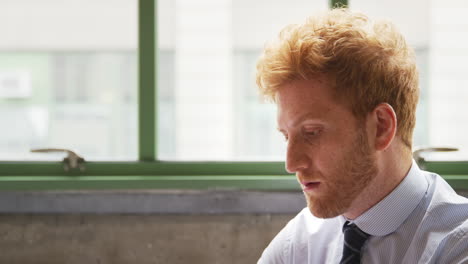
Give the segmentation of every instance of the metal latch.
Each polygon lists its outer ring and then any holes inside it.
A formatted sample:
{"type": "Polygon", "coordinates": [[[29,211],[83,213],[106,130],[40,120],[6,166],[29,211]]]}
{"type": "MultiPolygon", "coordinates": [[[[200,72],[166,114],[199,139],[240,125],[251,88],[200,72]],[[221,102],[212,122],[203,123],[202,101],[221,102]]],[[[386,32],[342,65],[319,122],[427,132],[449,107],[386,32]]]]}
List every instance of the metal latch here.
{"type": "Polygon", "coordinates": [[[77,168],[81,171],[85,171],[85,164],[84,166],[85,161],[83,157],[80,156],[74,152],[70,150],[66,149],[51,148],[47,148],[45,149],[32,149],[31,152],[41,153],[60,152],[65,152],[68,154],[67,155],[63,160],[64,165],[64,169],[65,171],[69,171],[71,169],[77,169],[77,168]]]}
{"type": "Polygon", "coordinates": [[[425,162],[425,159],[422,154],[424,153],[433,152],[451,152],[460,150],[458,148],[444,147],[418,147],[420,148],[415,148],[415,150],[413,152],[413,157],[416,162],[419,166],[420,168],[424,169],[423,163],[425,162]]]}

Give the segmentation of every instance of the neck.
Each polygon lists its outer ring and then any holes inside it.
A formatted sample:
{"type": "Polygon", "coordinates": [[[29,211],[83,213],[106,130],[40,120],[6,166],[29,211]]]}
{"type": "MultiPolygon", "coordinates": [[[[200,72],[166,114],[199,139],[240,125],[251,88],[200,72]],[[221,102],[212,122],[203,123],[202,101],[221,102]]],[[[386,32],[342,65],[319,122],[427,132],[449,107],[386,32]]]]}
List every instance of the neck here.
{"type": "Polygon", "coordinates": [[[395,145],[386,150],[380,153],[376,153],[376,159],[377,173],[368,185],[362,190],[360,195],[354,200],[348,210],[343,215],[349,219],[354,219],[361,215],[382,200],[398,186],[408,173],[412,164],[412,158],[411,151],[397,149],[395,145]]]}

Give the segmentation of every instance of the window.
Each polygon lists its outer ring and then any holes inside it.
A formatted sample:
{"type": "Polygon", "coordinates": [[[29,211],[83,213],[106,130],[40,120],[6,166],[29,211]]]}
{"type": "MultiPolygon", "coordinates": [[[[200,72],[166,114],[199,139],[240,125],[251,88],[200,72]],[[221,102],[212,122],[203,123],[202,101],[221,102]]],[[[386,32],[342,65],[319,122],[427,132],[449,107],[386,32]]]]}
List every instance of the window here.
{"type": "MultiPolygon", "coordinates": [[[[17,128],[0,131],[0,185],[0,189],[45,189],[180,188],[221,188],[298,189],[295,177],[284,172],[282,139],[275,129],[275,106],[258,103],[254,80],[255,61],[265,41],[272,38],[287,23],[300,22],[314,10],[327,8],[328,1],[295,0],[291,2],[258,0],[254,1],[158,1],[158,8],[153,0],[43,1],[20,0],[16,1],[0,1],[0,20],[10,19],[0,25],[0,32],[10,37],[0,40],[0,121],[17,128]],[[62,155],[28,154],[29,148],[49,146],[74,148],[86,159],[85,170],[63,171],[62,155]],[[58,24],[67,25],[61,32],[58,24]],[[16,22],[24,24],[12,29],[16,22]],[[49,33],[39,36],[43,29],[49,33]]],[[[438,82],[426,77],[432,74],[432,60],[443,60],[434,56],[430,34],[416,32],[425,39],[416,46],[422,79],[423,95],[418,115],[417,142],[431,144],[452,144],[432,140],[434,135],[425,131],[433,129],[433,110],[430,84],[438,82]]],[[[426,168],[440,173],[457,188],[468,188],[468,165],[464,162],[426,162],[426,168]]],[[[372,14],[372,2],[353,0],[350,4],[372,14]]],[[[438,96],[454,97],[443,93],[438,96]]]]}
{"type": "Polygon", "coordinates": [[[226,0],[184,1],[160,0],[158,14],[159,94],[158,158],[165,160],[220,160],[224,161],[243,160],[282,160],[284,156],[283,138],[276,132],[275,106],[271,104],[261,104],[256,93],[255,74],[255,63],[263,48],[265,41],[276,36],[284,24],[301,23],[307,15],[314,11],[328,9],[328,0],[314,0],[274,1],[258,0],[252,1],[242,0],[236,1],[226,0]]]}
{"type": "Polygon", "coordinates": [[[137,0],[99,1],[83,0],[57,0],[45,1],[19,0],[17,1],[0,1],[0,121],[6,127],[0,130],[0,160],[57,160],[62,154],[33,154],[29,150],[40,148],[65,148],[75,150],[89,160],[137,160],[137,154],[137,40],[137,0]]]}

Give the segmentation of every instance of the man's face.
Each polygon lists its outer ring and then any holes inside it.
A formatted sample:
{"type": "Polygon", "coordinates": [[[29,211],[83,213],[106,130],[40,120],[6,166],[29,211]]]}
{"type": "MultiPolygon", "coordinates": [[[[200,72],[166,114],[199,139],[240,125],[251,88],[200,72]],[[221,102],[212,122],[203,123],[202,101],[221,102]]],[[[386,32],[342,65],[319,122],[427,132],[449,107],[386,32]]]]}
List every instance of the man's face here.
{"type": "Polygon", "coordinates": [[[301,80],[292,82],[281,87],[276,96],[278,107],[277,121],[279,130],[284,134],[287,140],[286,170],[291,173],[295,172],[306,198],[309,209],[316,216],[322,218],[330,218],[346,213],[354,199],[360,195],[362,189],[368,185],[377,172],[375,160],[369,145],[364,121],[359,122],[349,109],[332,97],[331,89],[325,79],[318,78],[313,80],[301,80]]]}

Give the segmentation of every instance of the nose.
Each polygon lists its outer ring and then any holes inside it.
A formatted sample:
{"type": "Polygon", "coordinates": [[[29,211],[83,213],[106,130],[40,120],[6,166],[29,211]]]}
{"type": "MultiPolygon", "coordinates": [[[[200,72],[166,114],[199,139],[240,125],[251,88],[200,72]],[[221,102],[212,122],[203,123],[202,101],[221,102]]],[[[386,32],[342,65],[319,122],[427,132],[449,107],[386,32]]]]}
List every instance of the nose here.
{"type": "Polygon", "coordinates": [[[305,147],[305,146],[296,140],[289,139],[288,141],[286,157],[286,162],[285,167],[287,172],[292,173],[293,173],[307,169],[309,165],[309,162],[305,147]]]}

